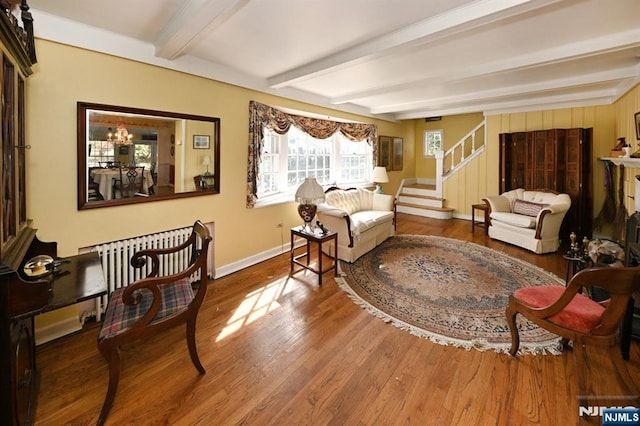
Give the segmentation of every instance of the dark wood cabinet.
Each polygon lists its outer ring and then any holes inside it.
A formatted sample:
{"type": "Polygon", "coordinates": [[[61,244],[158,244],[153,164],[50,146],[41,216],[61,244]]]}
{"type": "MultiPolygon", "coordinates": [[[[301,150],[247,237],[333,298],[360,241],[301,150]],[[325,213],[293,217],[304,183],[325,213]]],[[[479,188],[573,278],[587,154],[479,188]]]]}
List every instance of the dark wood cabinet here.
{"type": "Polygon", "coordinates": [[[566,233],[575,232],[578,236],[591,238],[592,234],[593,199],[591,169],[592,143],[592,129],[575,128],[571,129],[554,129],[500,134],[500,193],[518,188],[533,189],[548,189],[567,194],[571,197],[572,205],[565,219],[561,232],[566,233]]]}
{"type": "MultiPolygon", "coordinates": [[[[0,424],[7,425],[29,424],[36,398],[37,381],[35,373],[35,350],[33,318],[13,315],[18,308],[12,289],[17,278],[16,271],[32,243],[35,232],[29,226],[27,217],[26,184],[25,87],[25,80],[32,72],[31,67],[35,61],[32,20],[25,0],[19,9],[9,10],[6,5],[14,2],[3,2],[0,6],[0,88],[2,124],[0,131],[0,193],[2,214],[0,218],[0,424]],[[22,25],[18,23],[17,15],[21,15],[22,25]]],[[[22,303],[28,305],[39,301],[26,298],[22,303]]],[[[37,285],[28,290],[36,290],[37,285]]]]}

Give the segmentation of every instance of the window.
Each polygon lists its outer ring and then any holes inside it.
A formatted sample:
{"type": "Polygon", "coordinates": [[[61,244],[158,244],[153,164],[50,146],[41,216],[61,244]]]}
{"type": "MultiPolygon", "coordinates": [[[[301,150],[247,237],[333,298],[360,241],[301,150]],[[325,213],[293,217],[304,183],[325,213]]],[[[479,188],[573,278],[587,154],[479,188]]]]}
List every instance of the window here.
{"type": "Polygon", "coordinates": [[[115,152],[114,143],[106,141],[94,140],[95,141],[90,141],[89,145],[87,163],[87,167],[101,167],[101,165],[109,162],[113,163],[115,158],[115,152]]]}
{"type": "Polygon", "coordinates": [[[249,104],[249,139],[247,181],[247,208],[292,200],[295,191],[305,177],[315,177],[321,185],[358,186],[368,184],[370,175],[374,165],[373,158],[377,136],[377,126],[373,124],[335,120],[330,117],[323,116],[318,118],[305,114],[293,113],[251,100],[249,104]]]}
{"type": "Polygon", "coordinates": [[[152,163],[157,163],[156,159],[157,157],[157,141],[150,141],[143,140],[139,141],[134,141],[134,164],[138,166],[144,166],[146,170],[151,170],[152,163]]]}
{"type": "Polygon", "coordinates": [[[424,132],[424,156],[434,156],[435,152],[443,149],[443,130],[428,130],[424,132]]]}
{"type": "Polygon", "coordinates": [[[341,186],[352,186],[371,182],[369,178],[373,167],[372,155],[373,149],[366,141],[354,142],[349,140],[338,132],[325,139],[314,138],[295,126],[291,126],[287,134],[279,135],[265,127],[264,131],[263,150],[257,180],[258,192],[258,199],[268,202],[265,197],[291,196],[306,177],[315,177],[320,185],[327,186],[334,184],[341,186]]]}

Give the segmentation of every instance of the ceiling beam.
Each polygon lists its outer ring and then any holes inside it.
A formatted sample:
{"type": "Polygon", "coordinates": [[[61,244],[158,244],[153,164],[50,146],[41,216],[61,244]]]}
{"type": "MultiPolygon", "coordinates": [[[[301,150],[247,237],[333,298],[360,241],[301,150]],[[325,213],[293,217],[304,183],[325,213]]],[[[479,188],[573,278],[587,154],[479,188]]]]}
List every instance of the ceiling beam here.
{"type": "Polygon", "coordinates": [[[439,39],[446,36],[471,29],[504,18],[520,14],[555,3],[561,0],[478,0],[465,5],[368,41],[272,77],[268,78],[268,84],[273,88],[280,88],[296,82],[303,81],[328,72],[388,54],[392,50],[439,39]]]}
{"type": "Polygon", "coordinates": [[[478,112],[480,108],[487,115],[506,112],[523,111],[534,111],[568,107],[611,104],[621,95],[618,90],[606,89],[601,90],[587,91],[572,95],[558,95],[534,97],[530,97],[524,99],[509,101],[501,101],[490,103],[482,103],[478,105],[474,104],[462,103],[458,105],[453,104],[436,108],[418,110],[395,115],[398,120],[402,120],[422,118],[432,116],[443,116],[478,112]]]}
{"type": "Polygon", "coordinates": [[[612,52],[640,47],[640,29],[619,33],[560,46],[498,61],[489,62],[475,67],[464,67],[457,71],[439,75],[432,75],[424,78],[407,80],[399,84],[378,87],[374,89],[355,92],[332,98],[331,100],[335,105],[356,101],[361,99],[383,95],[396,91],[413,90],[420,85],[428,87],[434,79],[440,83],[458,81],[465,79],[487,77],[492,75],[518,71],[566,61],[606,54],[612,52]]]}
{"type": "Polygon", "coordinates": [[[508,97],[512,98],[524,95],[531,96],[551,91],[570,91],[574,88],[579,88],[584,86],[636,78],[639,74],[639,66],[635,65],[625,68],[611,71],[579,75],[568,78],[549,80],[534,83],[505,86],[495,89],[467,92],[461,95],[453,95],[412,102],[381,105],[370,109],[372,114],[399,113],[424,109],[434,105],[448,105],[463,102],[489,101],[508,97]]]}
{"type": "Polygon", "coordinates": [[[154,43],[155,55],[163,59],[172,60],[177,58],[188,52],[189,47],[198,43],[211,31],[219,26],[249,2],[249,0],[190,0],[182,3],[182,8],[169,22],[158,35],[154,43]]]}

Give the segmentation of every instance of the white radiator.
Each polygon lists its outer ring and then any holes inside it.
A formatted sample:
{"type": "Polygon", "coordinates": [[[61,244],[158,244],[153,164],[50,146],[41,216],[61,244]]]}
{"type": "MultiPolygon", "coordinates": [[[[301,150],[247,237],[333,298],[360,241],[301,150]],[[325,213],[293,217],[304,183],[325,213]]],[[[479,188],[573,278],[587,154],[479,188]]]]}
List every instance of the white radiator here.
{"type": "MultiPolygon", "coordinates": [[[[145,277],[152,267],[149,261],[146,266],[141,268],[133,268],[129,263],[134,253],[144,249],[174,247],[186,241],[191,234],[192,226],[117,241],[109,242],[90,247],[87,251],[98,252],[100,256],[104,275],[107,287],[107,295],[97,298],[95,302],[95,318],[99,322],[108,302],[108,295],[116,289],[127,286],[135,281],[145,277]]],[[[179,253],[161,256],[159,276],[161,276],[178,272],[186,268],[189,262],[192,250],[190,248],[179,253]]],[[[200,270],[191,277],[192,282],[200,279],[200,270]]],[[[212,253],[212,244],[210,244],[210,257],[212,253]]],[[[206,224],[211,228],[213,224],[206,224]]]]}

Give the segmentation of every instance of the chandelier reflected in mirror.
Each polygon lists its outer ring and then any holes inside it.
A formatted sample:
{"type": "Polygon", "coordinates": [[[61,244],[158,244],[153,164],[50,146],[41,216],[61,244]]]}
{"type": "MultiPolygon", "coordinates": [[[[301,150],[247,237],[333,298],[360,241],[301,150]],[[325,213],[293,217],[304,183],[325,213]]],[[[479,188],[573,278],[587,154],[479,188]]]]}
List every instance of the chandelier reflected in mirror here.
{"type": "Polygon", "coordinates": [[[107,135],[107,141],[120,145],[129,145],[133,144],[132,137],[133,139],[133,135],[129,133],[122,123],[118,123],[116,127],[116,132],[114,133],[111,132],[112,128],[109,128],[109,132],[107,135]]]}

